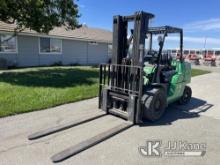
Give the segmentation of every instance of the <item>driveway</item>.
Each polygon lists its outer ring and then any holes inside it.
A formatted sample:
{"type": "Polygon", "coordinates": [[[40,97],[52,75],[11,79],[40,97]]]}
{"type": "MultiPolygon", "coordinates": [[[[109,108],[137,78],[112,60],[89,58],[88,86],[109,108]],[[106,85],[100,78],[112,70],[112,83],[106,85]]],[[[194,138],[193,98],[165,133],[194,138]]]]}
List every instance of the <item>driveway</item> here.
{"type": "MultiPolygon", "coordinates": [[[[162,119],[156,123],[146,123],[140,126],[134,126],[111,138],[58,164],[63,165],[83,164],[94,165],[102,164],[107,165],[118,164],[122,165],[167,164],[179,164],[197,164],[201,165],[210,164],[219,164],[220,160],[220,95],[220,73],[212,73],[205,75],[196,77],[192,79],[191,85],[193,92],[193,97],[191,103],[187,106],[183,106],[171,105],[162,119]],[[169,141],[186,141],[189,143],[206,143],[206,154],[202,157],[168,157],[163,155],[160,157],[149,157],[143,156],[139,153],[138,148],[145,145],[146,140],[160,140],[164,145],[169,141]]],[[[70,104],[60,106],[42,111],[34,112],[0,119],[0,165],[48,165],[53,164],[50,159],[51,156],[69,147],[89,138],[94,136],[123,122],[121,119],[111,116],[104,117],[88,123],[84,124],[78,126],[34,141],[28,141],[27,136],[36,131],[65,123],[82,118],[98,115],[102,113],[97,107],[97,98],[92,99],[70,104]]]]}

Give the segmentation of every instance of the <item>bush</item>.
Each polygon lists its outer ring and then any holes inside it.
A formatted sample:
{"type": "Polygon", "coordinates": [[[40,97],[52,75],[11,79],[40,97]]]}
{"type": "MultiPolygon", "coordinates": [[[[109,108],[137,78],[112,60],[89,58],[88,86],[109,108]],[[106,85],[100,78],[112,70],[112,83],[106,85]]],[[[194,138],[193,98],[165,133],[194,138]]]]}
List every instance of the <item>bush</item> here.
{"type": "Polygon", "coordinates": [[[95,64],[90,67],[94,68],[99,68],[100,65],[99,64],[95,64]]]}
{"type": "Polygon", "coordinates": [[[18,68],[16,64],[17,63],[12,63],[14,64],[8,65],[8,69],[17,69],[18,68]]]}
{"type": "Polygon", "coordinates": [[[63,66],[62,61],[56,61],[58,62],[54,62],[51,66],[62,66],[62,64],[63,66]]]}
{"type": "Polygon", "coordinates": [[[80,64],[76,62],[77,63],[70,63],[69,66],[81,66],[81,64],[80,64]]]}
{"type": "Polygon", "coordinates": [[[0,69],[7,69],[8,68],[7,61],[6,59],[2,58],[0,58],[0,69]]]}

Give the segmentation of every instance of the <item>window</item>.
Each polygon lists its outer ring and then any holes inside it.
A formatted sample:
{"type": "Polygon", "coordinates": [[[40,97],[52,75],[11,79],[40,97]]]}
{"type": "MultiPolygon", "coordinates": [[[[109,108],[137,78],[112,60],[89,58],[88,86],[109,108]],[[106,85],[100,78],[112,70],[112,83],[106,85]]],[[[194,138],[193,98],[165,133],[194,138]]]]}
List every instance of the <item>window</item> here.
{"type": "Polygon", "coordinates": [[[172,50],[172,53],[176,53],[177,51],[176,50],[172,50]]]}
{"type": "Polygon", "coordinates": [[[208,51],[208,54],[213,55],[214,53],[214,51],[208,51]]]}
{"type": "Polygon", "coordinates": [[[215,55],[220,55],[220,51],[215,51],[215,55]]]}
{"type": "Polygon", "coordinates": [[[189,54],[189,50],[184,50],[184,55],[188,55],[189,54]]]}
{"type": "Polygon", "coordinates": [[[0,34],[0,52],[11,53],[16,53],[17,51],[16,37],[13,36],[8,34],[0,34]]]}
{"type": "Polygon", "coordinates": [[[195,54],[195,51],[194,50],[190,50],[190,54],[195,54]]]}
{"type": "Polygon", "coordinates": [[[58,39],[50,38],[40,38],[40,53],[61,53],[62,51],[62,40],[58,39]]]}

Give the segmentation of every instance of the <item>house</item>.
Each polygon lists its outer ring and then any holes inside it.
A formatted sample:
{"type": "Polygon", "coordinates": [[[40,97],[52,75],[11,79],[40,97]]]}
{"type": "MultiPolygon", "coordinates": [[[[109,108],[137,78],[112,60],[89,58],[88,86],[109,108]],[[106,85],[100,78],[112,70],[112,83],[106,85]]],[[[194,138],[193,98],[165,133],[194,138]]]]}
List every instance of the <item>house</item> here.
{"type": "Polygon", "coordinates": [[[109,58],[109,52],[108,48],[111,46],[112,40],[112,32],[102,29],[86,27],[85,25],[80,28],[72,30],[68,30],[64,27],[59,27],[55,28],[47,34],[41,34],[36,32],[32,30],[26,29],[20,32],[15,35],[14,30],[16,26],[13,24],[7,24],[3,22],[0,22],[0,59],[5,59],[9,65],[15,65],[19,67],[37,66],[41,66],[50,65],[57,63],[61,63],[64,65],[78,64],[87,65],[97,64],[107,62],[109,58]]]}

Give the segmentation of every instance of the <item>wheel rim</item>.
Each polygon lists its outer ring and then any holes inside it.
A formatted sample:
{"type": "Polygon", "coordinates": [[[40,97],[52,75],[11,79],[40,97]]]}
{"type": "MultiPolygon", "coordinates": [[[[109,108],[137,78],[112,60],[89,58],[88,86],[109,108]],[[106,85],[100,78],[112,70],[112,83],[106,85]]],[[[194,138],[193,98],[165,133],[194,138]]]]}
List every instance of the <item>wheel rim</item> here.
{"type": "Polygon", "coordinates": [[[183,96],[183,102],[187,102],[189,99],[189,95],[190,97],[189,91],[185,91],[185,92],[183,96]]]}

